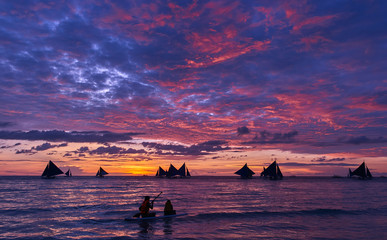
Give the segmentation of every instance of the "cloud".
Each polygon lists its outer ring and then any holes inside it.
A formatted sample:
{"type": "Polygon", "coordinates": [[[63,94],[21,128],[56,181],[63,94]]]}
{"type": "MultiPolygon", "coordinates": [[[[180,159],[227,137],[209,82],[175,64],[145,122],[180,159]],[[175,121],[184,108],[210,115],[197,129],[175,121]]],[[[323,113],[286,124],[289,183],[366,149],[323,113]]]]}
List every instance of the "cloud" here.
{"type": "Polygon", "coordinates": [[[252,141],[242,143],[245,144],[268,144],[287,143],[292,143],[296,142],[294,138],[298,135],[298,131],[291,131],[287,133],[272,133],[265,130],[266,131],[261,131],[259,135],[258,134],[254,137],[252,141]]]}
{"type": "MultiPolygon", "coordinates": [[[[16,154],[34,154],[38,152],[39,151],[44,151],[53,148],[65,147],[69,145],[67,143],[57,144],[59,145],[54,145],[50,143],[47,142],[40,145],[36,146],[35,146],[28,150],[26,149],[22,150],[18,150],[17,149],[16,154]]],[[[52,155],[51,153],[50,155],[52,155]]]]}
{"type": "Polygon", "coordinates": [[[387,143],[387,139],[383,137],[374,138],[374,139],[366,137],[367,136],[358,136],[360,137],[355,137],[345,138],[339,139],[339,142],[341,142],[345,143],[358,145],[361,144],[368,144],[383,143],[387,143]]]}
{"type": "Polygon", "coordinates": [[[280,166],[284,166],[301,167],[318,166],[338,166],[351,167],[355,166],[354,164],[342,163],[334,163],[330,162],[326,163],[325,162],[321,163],[307,163],[289,162],[285,162],[283,163],[279,163],[280,166]]]}
{"type": "Polygon", "coordinates": [[[317,159],[313,159],[310,161],[315,162],[338,162],[343,161],[346,159],[344,158],[336,158],[328,159],[324,156],[322,157],[317,159]]]}
{"type": "Polygon", "coordinates": [[[25,154],[32,155],[37,153],[37,152],[32,150],[32,149],[29,150],[25,149],[21,149],[23,150],[18,150],[17,149],[16,154],[25,154]]]}
{"type": "Polygon", "coordinates": [[[47,142],[37,146],[36,147],[32,147],[32,150],[40,151],[44,151],[51,148],[64,147],[68,145],[67,143],[63,143],[58,145],[53,145],[50,143],[47,142]]]}
{"type": "Polygon", "coordinates": [[[131,136],[137,135],[142,133],[113,133],[108,131],[90,132],[79,132],[75,131],[69,132],[56,130],[46,131],[42,131],[34,130],[29,132],[15,131],[0,131],[0,139],[7,139],[28,140],[32,141],[39,140],[44,140],[54,142],[62,141],[71,142],[100,142],[98,143],[107,142],[114,142],[127,140],[131,140],[132,138],[131,136]]]}
{"type": "Polygon", "coordinates": [[[115,146],[109,146],[107,147],[100,147],[94,150],[88,151],[89,154],[94,155],[105,155],[103,154],[115,155],[136,154],[140,153],[142,154],[146,153],[146,151],[142,149],[138,150],[130,148],[127,149],[115,146]]]}
{"type": "Polygon", "coordinates": [[[168,144],[163,144],[148,142],[143,142],[142,145],[147,148],[155,149],[157,151],[153,154],[166,155],[206,155],[213,152],[221,151],[230,150],[231,148],[227,146],[223,146],[228,143],[225,141],[220,141],[217,140],[213,141],[207,141],[202,143],[196,144],[189,146],[178,145],[168,144]]]}
{"type": "Polygon", "coordinates": [[[14,125],[14,123],[10,122],[1,122],[0,120],[0,128],[4,128],[9,127],[14,125]]]}
{"type": "MultiPolygon", "coordinates": [[[[379,49],[385,49],[385,21],[385,9],[367,1],[355,1],[350,4],[328,3],[324,1],[178,1],[174,3],[144,2],[137,4],[127,1],[114,2],[104,1],[90,8],[88,1],[51,4],[31,1],[21,4],[16,1],[2,1],[0,11],[0,80],[0,129],[14,127],[8,120],[16,119],[20,129],[98,129],[121,132],[130,129],[145,129],[156,139],[186,142],[188,146],[160,146],[160,154],[206,154],[217,147],[197,144],[212,139],[227,139],[232,146],[240,140],[231,138],[227,133],[247,134],[254,131],[253,126],[267,131],[258,132],[256,138],[243,144],[258,145],[284,143],[280,148],[290,148],[292,143],[303,143],[313,152],[313,143],[323,151],[353,152],[350,145],[368,144],[369,149],[374,144],[386,143],[384,139],[370,137],[385,132],[386,113],[385,66],[385,53],[379,49]],[[331,140],[349,133],[353,136],[369,136],[347,138],[340,142],[331,140]],[[296,132],[282,133],[296,128],[302,135],[296,132]]],[[[0,132],[0,139],[37,140],[52,142],[113,142],[131,140],[135,133],[109,135],[102,132],[65,132],[64,131],[0,132]]]]}
{"type": "Polygon", "coordinates": [[[241,127],[239,127],[237,128],[238,136],[246,134],[249,134],[250,132],[250,130],[245,126],[241,127]]]}
{"type": "Polygon", "coordinates": [[[17,143],[11,146],[1,146],[0,148],[3,149],[7,148],[11,148],[21,145],[21,143],[17,143]]]}
{"type": "Polygon", "coordinates": [[[83,153],[88,151],[90,149],[86,146],[82,147],[81,146],[79,150],[78,151],[79,153],[83,153]]]}

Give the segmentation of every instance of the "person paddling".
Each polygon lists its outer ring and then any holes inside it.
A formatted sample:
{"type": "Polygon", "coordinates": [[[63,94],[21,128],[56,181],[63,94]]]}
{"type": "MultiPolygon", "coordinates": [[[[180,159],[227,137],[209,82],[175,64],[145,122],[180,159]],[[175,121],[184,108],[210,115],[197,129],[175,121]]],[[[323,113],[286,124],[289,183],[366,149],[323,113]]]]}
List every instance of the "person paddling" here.
{"type": "Polygon", "coordinates": [[[150,209],[153,209],[153,202],[154,201],[150,202],[150,198],[149,196],[145,196],[144,200],[142,204],[139,209],[140,211],[141,216],[144,218],[144,217],[148,217],[155,216],[155,213],[149,213],[150,209]]]}
{"type": "Polygon", "coordinates": [[[151,201],[150,202],[150,197],[145,195],[144,200],[140,207],[139,206],[140,213],[137,213],[132,217],[137,218],[141,216],[142,218],[147,217],[155,217],[156,213],[150,213],[150,209],[153,209],[153,204],[156,199],[163,193],[161,192],[151,201]]]}

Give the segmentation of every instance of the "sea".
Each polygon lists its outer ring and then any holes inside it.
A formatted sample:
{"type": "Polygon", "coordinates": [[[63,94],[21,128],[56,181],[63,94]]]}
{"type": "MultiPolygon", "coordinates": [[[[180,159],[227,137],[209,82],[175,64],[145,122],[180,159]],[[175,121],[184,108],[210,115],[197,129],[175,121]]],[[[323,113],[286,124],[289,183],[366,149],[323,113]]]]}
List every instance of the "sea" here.
{"type": "Polygon", "coordinates": [[[136,177],[117,177],[108,175],[104,178],[86,177],[58,177],[54,179],[42,179],[38,177],[0,177],[0,239],[352,239],[387,239],[387,178],[376,178],[369,180],[323,177],[287,177],[280,181],[265,180],[258,178],[246,180],[235,177],[193,177],[186,179],[162,179],[148,176],[136,177]],[[187,215],[174,218],[130,222],[123,220],[137,213],[145,195],[152,198],[163,192],[155,201],[153,211],[162,216],[166,199],[171,201],[177,213],[187,213],[187,215]]]}

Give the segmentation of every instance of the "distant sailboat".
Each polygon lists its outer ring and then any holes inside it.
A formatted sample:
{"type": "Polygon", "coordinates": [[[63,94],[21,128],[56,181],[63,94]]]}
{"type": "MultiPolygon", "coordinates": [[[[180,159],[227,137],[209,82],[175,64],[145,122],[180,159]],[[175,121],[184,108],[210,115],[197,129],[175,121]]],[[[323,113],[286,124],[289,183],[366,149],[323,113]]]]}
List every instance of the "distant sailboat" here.
{"type": "Polygon", "coordinates": [[[351,177],[355,175],[360,177],[362,179],[371,179],[372,177],[372,176],[367,166],[366,167],[364,160],[363,162],[357,169],[352,172],[350,168],[349,171],[349,177],[351,177]]]}
{"type": "Polygon", "coordinates": [[[106,176],[108,173],[101,167],[100,167],[96,175],[96,177],[100,177],[103,178],[105,174],[106,176]]]}
{"type": "Polygon", "coordinates": [[[247,166],[247,162],[242,168],[234,173],[235,174],[239,175],[242,177],[240,178],[247,179],[251,179],[253,174],[256,174],[247,166]]]}
{"type": "Polygon", "coordinates": [[[270,166],[265,169],[264,167],[263,170],[261,173],[261,177],[270,178],[268,179],[275,180],[281,180],[283,177],[282,172],[281,172],[279,167],[275,160],[270,166]]]}
{"type": "Polygon", "coordinates": [[[169,178],[176,177],[177,174],[178,176],[178,171],[171,163],[170,166],[166,174],[167,177],[169,178]]]}
{"type": "Polygon", "coordinates": [[[186,168],[185,162],[179,169],[178,171],[177,169],[177,175],[178,175],[183,178],[187,177],[191,177],[191,176],[187,167],[186,168]]]}
{"type": "Polygon", "coordinates": [[[156,177],[162,177],[167,176],[167,172],[162,168],[159,166],[159,168],[156,174],[156,177]]]}
{"type": "Polygon", "coordinates": [[[64,174],[68,177],[72,177],[72,174],[70,169],[68,169],[68,171],[64,174]]]}
{"type": "Polygon", "coordinates": [[[63,174],[63,172],[50,160],[41,176],[43,177],[41,178],[55,178],[55,175],[63,174]]]}

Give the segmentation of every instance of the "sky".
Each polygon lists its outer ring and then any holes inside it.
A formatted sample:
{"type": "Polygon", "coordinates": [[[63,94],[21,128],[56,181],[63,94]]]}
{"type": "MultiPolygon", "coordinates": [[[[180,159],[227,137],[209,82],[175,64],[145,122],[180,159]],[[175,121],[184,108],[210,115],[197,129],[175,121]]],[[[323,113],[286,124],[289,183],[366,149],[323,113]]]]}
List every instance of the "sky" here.
{"type": "Polygon", "coordinates": [[[167,170],[171,163],[178,168],[185,162],[192,175],[214,175],[231,176],[246,163],[257,175],[275,159],[286,176],[319,176],[346,175],[349,167],[353,170],[364,161],[375,176],[387,175],[387,30],[387,1],[332,0],[328,1],[285,0],[271,1],[161,1],[157,0],[111,1],[15,1],[0,1],[0,175],[40,175],[50,159],[65,172],[69,167],[75,175],[95,175],[100,165],[111,175],[154,175],[159,166],[167,170]]]}

